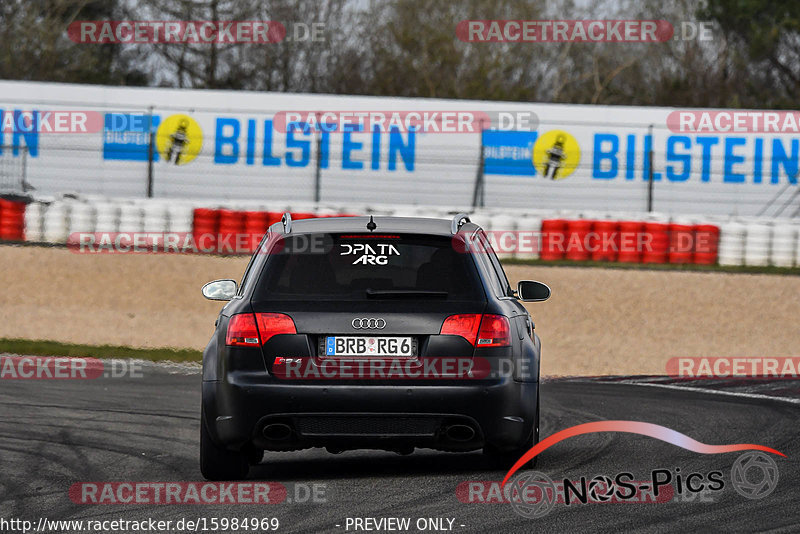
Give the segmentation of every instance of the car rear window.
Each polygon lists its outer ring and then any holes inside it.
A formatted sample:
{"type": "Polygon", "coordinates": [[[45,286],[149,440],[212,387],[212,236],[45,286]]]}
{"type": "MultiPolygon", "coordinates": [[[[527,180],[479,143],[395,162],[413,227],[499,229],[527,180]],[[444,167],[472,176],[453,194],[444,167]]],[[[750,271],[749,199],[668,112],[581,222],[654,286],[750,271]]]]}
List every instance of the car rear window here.
{"type": "Polygon", "coordinates": [[[450,238],[433,236],[394,234],[301,234],[278,241],[272,249],[253,296],[259,300],[316,298],[353,300],[374,299],[408,299],[481,300],[485,298],[471,255],[455,251],[450,238]]]}

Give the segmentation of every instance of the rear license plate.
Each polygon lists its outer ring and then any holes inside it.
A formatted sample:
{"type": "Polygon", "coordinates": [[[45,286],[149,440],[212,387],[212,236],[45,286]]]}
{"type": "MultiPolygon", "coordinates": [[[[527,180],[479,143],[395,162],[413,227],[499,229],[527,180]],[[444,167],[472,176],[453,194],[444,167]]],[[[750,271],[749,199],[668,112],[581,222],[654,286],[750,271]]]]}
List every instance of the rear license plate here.
{"type": "Polygon", "coordinates": [[[412,337],[368,336],[327,336],[324,341],[323,354],[327,357],[388,357],[411,358],[416,356],[416,340],[412,337]]]}

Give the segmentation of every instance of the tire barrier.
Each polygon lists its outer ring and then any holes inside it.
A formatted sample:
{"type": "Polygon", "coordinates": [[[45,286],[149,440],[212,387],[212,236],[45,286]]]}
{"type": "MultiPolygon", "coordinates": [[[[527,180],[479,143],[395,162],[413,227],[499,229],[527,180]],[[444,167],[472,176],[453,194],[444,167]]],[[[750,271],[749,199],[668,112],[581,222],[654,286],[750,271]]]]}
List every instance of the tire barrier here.
{"type": "Polygon", "coordinates": [[[668,262],[674,264],[681,264],[692,263],[694,244],[694,228],[691,224],[671,223],[669,226],[669,249],[668,262]]]}
{"type": "Polygon", "coordinates": [[[699,224],[694,226],[694,240],[695,246],[692,259],[694,264],[711,265],[716,263],[719,253],[720,227],[709,224],[699,224]]]}
{"type": "Polygon", "coordinates": [[[491,218],[492,227],[502,230],[494,236],[499,242],[496,252],[499,259],[507,259],[513,257],[516,246],[510,247],[504,245],[509,239],[514,240],[516,236],[517,225],[516,218],[502,214],[491,218]]]}
{"type": "Polygon", "coordinates": [[[246,211],[244,214],[244,230],[248,237],[248,250],[254,253],[260,242],[261,238],[272,223],[277,222],[273,217],[275,215],[269,212],[255,211],[246,211]]]}
{"type": "Polygon", "coordinates": [[[793,267],[797,253],[796,249],[798,242],[798,227],[794,226],[775,225],[772,230],[772,235],[770,251],[770,260],[768,264],[779,267],[793,267]]]}
{"type": "Polygon", "coordinates": [[[591,246],[587,241],[593,225],[593,221],[580,219],[578,220],[571,220],[566,223],[566,235],[565,258],[574,261],[584,261],[590,258],[591,254],[591,246]]]}
{"type": "Polygon", "coordinates": [[[563,259],[565,254],[564,244],[566,236],[567,221],[559,219],[548,219],[542,221],[541,230],[541,242],[540,259],[550,261],[563,259]]]}
{"type": "Polygon", "coordinates": [[[55,201],[48,204],[44,212],[42,225],[43,229],[43,241],[52,244],[62,244],[67,242],[68,234],[68,229],[67,225],[69,208],[67,203],[63,201],[55,201]]]}
{"type": "Polygon", "coordinates": [[[194,210],[193,229],[193,236],[195,244],[199,247],[207,246],[210,249],[216,249],[217,243],[217,238],[220,210],[204,208],[197,208],[194,210]]]}
{"type": "Polygon", "coordinates": [[[649,248],[643,251],[641,257],[642,263],[666,263],[669,257],[671,245],[670,228],[669,224],[657,222],[647,222],[644,226],[645,235],[650,237],[649,248]]]}
{"type": "Polygon", "coordinates": [[[27,242],[44,242],[43,231],[43,224],[44,204],[37,202],[32,202],[25,208],[24,223],[24,237],[27,242]]]}
{"type": "Polygon", "coordinates": [[[520,239],[519,247],[516,247],[514,257],[518,259],[538,259],[540,254],[539,240],[538,237],[542,222],[541,218],[533,217],[523,217],[518,220],[517,224],[518,234],[521,236],[526,236],[526,239],[520,239]]]}
{"type": "Polygon", "coordinates": [[[24,239],[25,217],[26,206],[24,202],[0,199],[0,239],[11,241],[21,241],[24,239]]]}
{"type": "Polygon", "coordinates": [[[594,223],[594,231],[597,235],[597,239],[602,244],[591,251],[591,258],[594,261],[617,261],[619,243],[618,222],[609,220],[596,220],[594,223]]]}
{"type": "Polygon", "coordinates": [[[745,236],[745,225],[735,221],[723,222],[720,228],[719,251],[719,264],[725,266],[735,266],[744,264],[745,236]]]}
{"type": "Polygon", "coordinates": [[[225,253],[226,251],[249,250],[250,243],[244,243],[245,223],[244,212],[224,209],[219,210],[219,222],[218,237],[219,251],[225,253]]]}
{"type": "Polygon", "coordinates": [[[638,241],[643,234],[644,223],[639,221],[621,221],[618,226],[619,230],[618,248],[617,261],[624,263],[640,263],[642,251],[638,241]]]}
{"type": "MultiPolygon", "coordinates": [[[[563,211],[557,212],[533,209],[519,212],[483,210],[471,213],[472,220],[483,226],[500,258],[640,263],[663,263],[735,266],[740,265],[790,267],[800,267],[800,222],[788,219],[675,217],[653,214],[563,211]]],[[[159,233],[191,234],[198,249],[219,254],[253,252],[269,226],[279,221],[284,211],[290,211],[294,220],[315,217],[332,217],[355,213],[369,213],[377,215],[449,217],[465,208],[449,210],[416,206],[365,206],[342,208],[333,205],[317,206],[306,204],[266,206],[252,202],[231,203],[223,206],[198,206],[187,200],[133,200],[86,197],[43,198],[27,202],[0,199],[0,240],[66,244],[72,234],[87,232],[106,233],[159,233]]]]}
{"type": "Polygon", "coordinates": [[[757,222],[751,222],[746,225],[745,232],[745,245],[744,264],[748,266],[765,266],[769,265],[770,249],[770,242],[772,234],[772,228],[769,224],[757,222]]]}

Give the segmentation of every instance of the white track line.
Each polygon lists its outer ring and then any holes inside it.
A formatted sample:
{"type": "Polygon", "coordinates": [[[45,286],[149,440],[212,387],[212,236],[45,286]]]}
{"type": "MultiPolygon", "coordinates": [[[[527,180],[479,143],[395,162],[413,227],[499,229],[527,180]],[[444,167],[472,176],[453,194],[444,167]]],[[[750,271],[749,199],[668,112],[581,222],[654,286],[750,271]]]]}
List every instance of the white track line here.
{"type": "Polygon", "coordinates": [[[724,391],[712,389],[666,384],[660,384],[640,382],[630,381],[620,381],[615,383],[640,386],[655,387],[712,394],[749,398],[755,399],[779,401],[794,404],[800,404],[800,399],[794,398],[782,397],[751,393],[724,391]]]}

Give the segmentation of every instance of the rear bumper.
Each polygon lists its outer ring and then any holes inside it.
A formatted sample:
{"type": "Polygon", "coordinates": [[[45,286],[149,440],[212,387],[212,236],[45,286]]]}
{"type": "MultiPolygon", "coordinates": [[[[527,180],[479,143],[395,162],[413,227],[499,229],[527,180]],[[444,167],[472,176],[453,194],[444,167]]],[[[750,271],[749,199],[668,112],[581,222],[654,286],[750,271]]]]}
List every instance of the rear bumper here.
{"type": "Polygon", "coordinates": [[[208,426],[215,441],[232,449],[238,449],[249,445],[270,450],[290,450],[318,446],[327,446],[339,449],[358,448],[396,448],[423,447],[447,450],[475,450],[489,444],[500,449],[519,447],[531,433],[535,418],[538,384],[534,382],[518,382],[506,377],[500,379],[418,384],[308,384],[288,383],[262,373],[229,373],[224,381],[203,381],[203,400],[208,426]],[[267,425],[275,425],[265,434],[264,430],[267,425]],[[463,426],[472,428],[472,436],[463,426]]]}

